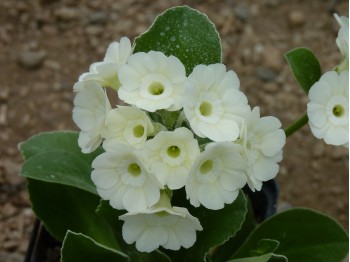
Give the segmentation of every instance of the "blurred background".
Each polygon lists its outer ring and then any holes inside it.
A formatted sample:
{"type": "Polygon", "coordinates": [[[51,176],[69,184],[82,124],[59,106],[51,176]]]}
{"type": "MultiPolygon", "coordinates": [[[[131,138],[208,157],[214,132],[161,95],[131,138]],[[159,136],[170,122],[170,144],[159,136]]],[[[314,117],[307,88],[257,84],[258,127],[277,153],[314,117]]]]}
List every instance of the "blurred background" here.
{"type": "MultiPolygon", "coordinates": [[[[142,1],[124,0],[120,1],[104,0],[81,1],[75,0],[0,0],[0,261],[22,261],[27,248],[35,217],[31,209],[24,179],[18,176],[23,160],[17,148],[17,144],[40,132],[52,130],[78,130],[71,119],[72,102],[74,97],[72,89],[80,74],[87,71],[91,63],[102,60],[109,42],[118,41],[123,36],[127,36],[132,40],[147,29],[158,15],[169,7],[186,4],[205,13],[216,26],[222,40],[223,63],[238,74],[241,82],[241,89],[247,96],[251,107],[259,106],[263,116],[270,115],[278,117],[285,128],[305,112],[308,99],[298,86],[283,56],[285,52],[297,47],[309,47],[320,60],[323,73],[330,70],[340,61],[340,53],[335,42],[339,26],[333,16],[334,12],[345,16],[349,15],[349,1],[321,0],[273,0],[217,1],[213,0],[179,1],[146,0],[142,1]]],[[[279,210],[295,207],[308,207],[330,215],[338,221],[348,230],[348,197],[349,193],[348,168],[348,149],[326,145],[312,136],[310,128],[306,126],[297,133],[288,138],[277,179],[280,189],[279,210]]]]}

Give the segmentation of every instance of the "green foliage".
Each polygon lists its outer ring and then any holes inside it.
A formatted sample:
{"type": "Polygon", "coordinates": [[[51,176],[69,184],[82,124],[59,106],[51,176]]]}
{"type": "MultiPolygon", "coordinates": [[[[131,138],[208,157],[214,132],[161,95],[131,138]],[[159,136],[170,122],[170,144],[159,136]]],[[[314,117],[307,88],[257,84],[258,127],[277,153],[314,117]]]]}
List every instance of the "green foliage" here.
{"type": "Polygon", "coordinates": [[[260,224],[252,233],[239,250],[234,254],[233,258],[245,258],[251,256],[251,251],[255,249],[261,239],[269,239],[278,241],[280,243],[275,253],[288,257],[288,261],[295,262],[304,261],[302,262],[320,261],[318,262],[342,261],[348,252],[348,236],[344,229],[339,224],[329,217],[311,210],[305,209],[299,209],[295,208],[276,215],[260,224]]]}
{"type": "Polygon", "coordinates": [[[207,16],[194,9],[187,6],[181,6],[168,9],[162,14],[158,16],[148,31],[142,34],[135,39],[135,47],[134,52],[148,52],[152,50],[162,52],[168,56],[173,55],[180,59],[185,66],[187,75],[191,73],[194,67],[199,64],[212,64],[221,62],[221,44],[219,35],[215,28],[214,24],[209,20],[207,16]]]}
{"type": "Polygon", "coordinates": [[[63,242],[61,262],[85,262],[108,261],[129,261],[129,257],[121,252],[107,247],[97,242],[93,239],[83,234],[70,231],[68,231],[63,242]]]}
{"type": "Polygon", "coordinates": [[[315,82],[319,80],[321,76],[321,68],[318,60],[316,56],[309,49],[305,48],[297,48],[288,52],[284,55],[294,75],[300,86],[307,95],[309,90],[315,82]]]}
{"type": "Polygon", "coordinates": [[[100,201],[100,197],[83,190],[77,188],[56,183],[50,183],[38,180],[28,179],[28,189],[33,210],[38,217],[42,220],[47,230],[54,236],[62,242],[68,230],[81,233],[92,238],[96,241],[104,245],[114,249],[119,249],[119,245],[116,240],[111,227],[105,222],[106,221],[94,212],[100,201]]]}
{"type": "Polygon", "coordinates": [[[248,198],[247,199],[247,212],[245,216],[244,221],[240,229],[227,241],[222,245],[218,246],[215,251],[212,255],[211,257],[211,261],[216,262],[220,262],[229,259],[237,250],[247,238],[251,232],[255,229],[256,225],[256,222],[253,209],[251,204],[248,198]]]}
{"type": "Polygon", "coordinates": [[[90,154],[83,154],[80,149],[77,143],[78,139],[78,132],[50,132],[40,134],[33,137],[23,143],[21,143],[19,147],[26,160],[22,167],[20,174],[22,176],[48,182],[63,184],[79,188],[97,195],[95,187],[90,177],[92,169],[91,164],[95,157],[102,152],[101,148],[90,154]]]}

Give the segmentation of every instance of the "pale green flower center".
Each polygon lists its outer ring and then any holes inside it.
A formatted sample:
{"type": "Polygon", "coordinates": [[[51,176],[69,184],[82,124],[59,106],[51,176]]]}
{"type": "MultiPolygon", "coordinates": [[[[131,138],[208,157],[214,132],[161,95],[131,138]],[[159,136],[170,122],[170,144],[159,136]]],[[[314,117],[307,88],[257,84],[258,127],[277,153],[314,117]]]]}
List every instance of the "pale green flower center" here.
{"type": "Polygon", "coordinates": [[[148,91],[153,95],[161,95],[164,91],[164,86],[160,83],[156,81],[153,81],[148,87],[148,91]]]}
{"type": "Polygon", "coordinates": [[[210,116],[212,112],[212,106],[209,102],[205,101],[203,102],[202,102],[199,108],[199,110],[201,114],[201,115],[206,116],[210,116]]]}
{"type": "Polygon", "coordinates": [[[169,213],[165,211],[159,211],[161,212],[157,212],[154,214],[160,217],[164,217],[169,215],[169,213]]]}
{"type": "Polygon", "coordinates": [[[144,126],[140,125],[138,125],[134,127],[133,130],[133,135],[137,138],[139,138],[143,136],[144,134],[144,126]]]}
{"type": "Polygon", "coordinates": [[[202,164],[200,168],[200,172],[204,175],[211,171],[213,168],[213,162],[212,160],[208,160],[206,161],[202,164]]]}
{"type": "Polygon", "coordinates": [[[133,163],[129,165],[128,168],[128,173],[133,176],[136,177],[140,175],[141,173],[141,169],[138,164],[134,163],[133,163]]]}
{"type": "Polygon", "coordinates": [[[168,147],[167,152],[168,155],[173,158],[177,158],[180,154],[181,152],[180,148],[175,145],[168,147]]]}
{"type": "Polygon", "coordinates": [[[343,106],[338,104],[334,106],[332,110],[334,116],[338,117],[342,117],[344,115],[345,111],[343,106]]]}

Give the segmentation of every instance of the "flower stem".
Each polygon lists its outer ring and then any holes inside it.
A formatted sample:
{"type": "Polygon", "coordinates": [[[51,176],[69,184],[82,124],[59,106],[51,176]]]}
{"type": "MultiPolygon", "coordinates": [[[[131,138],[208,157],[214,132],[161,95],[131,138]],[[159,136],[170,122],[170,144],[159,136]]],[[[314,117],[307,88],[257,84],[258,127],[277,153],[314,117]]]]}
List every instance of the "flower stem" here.
{"type": "Polygon", "coordinates": [[[308,121],[308,117],[306,113],[305,114],[288,127],[285,130],[286,137],[290,136],[291,135],[298,130],[304,126],[308,121]]]}

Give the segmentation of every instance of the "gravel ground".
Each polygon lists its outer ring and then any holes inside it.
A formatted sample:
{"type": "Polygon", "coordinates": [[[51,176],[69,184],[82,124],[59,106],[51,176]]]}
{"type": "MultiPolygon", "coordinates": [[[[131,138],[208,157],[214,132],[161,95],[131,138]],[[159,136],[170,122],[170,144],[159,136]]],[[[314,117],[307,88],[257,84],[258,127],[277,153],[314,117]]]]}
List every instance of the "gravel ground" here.
{"type": "MultiPolygon", "coordinates": [[[[299,0],[223,1],[208,0],[184,1],[136,1],[124,0],[120,1],[104,0],[81,1],[73,0],[41,0],[23,1],[1,0],[0,5],[0,174],[0,261],[22,261],[26,251],[34,219],[24,181],[18,174],[23,161],[17,149],[18,143],[39,132],[50,130],[77,129],[71,119],[72,102],[73,98],[72,87],[80,74],[86,71],[91,63],[102,60],[106,48],[110,42],[127,35],[131,40],[149,27],[157,15],[169,7],[186,4],[207,14],[216,26],[222,39],[223,62],[228,68],[236,71],[241,81],[241,88],[247,95],[251,106],[260,106],[262,115],[272,115],[280,118],[284,128],[305,112],[307,98],[298,87],[283,57],[283,52],[302,46],[312,49],[319,59],[324,72],[333,68],[341,58],[335,42],[338,26],[332,12],[348,16],[348,1],[299,0]]],[[[281,189],[279,209],[299,206],[312,208],[334,217],[348,230],[348,149],[328,146],[313,137],[307,125],[288,139],[277,180],[281,189]]]]}

